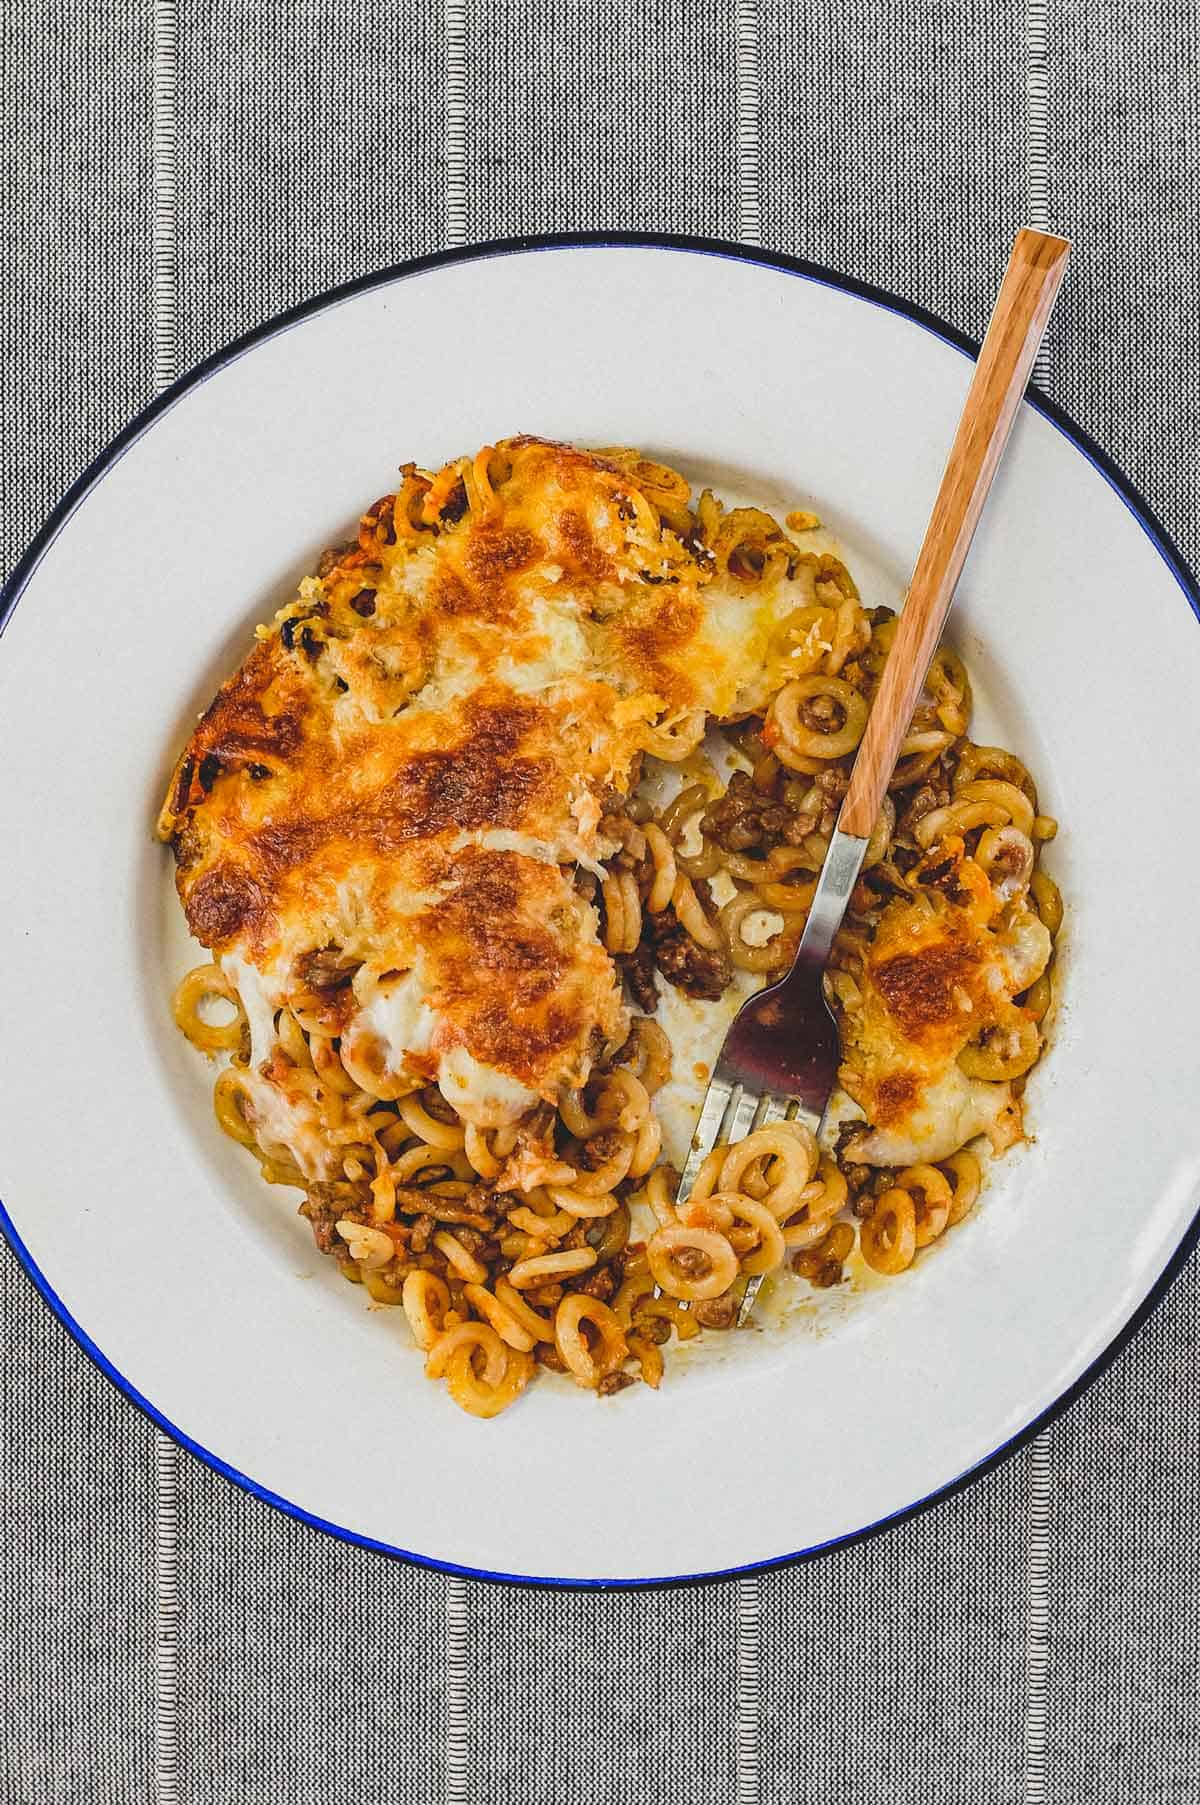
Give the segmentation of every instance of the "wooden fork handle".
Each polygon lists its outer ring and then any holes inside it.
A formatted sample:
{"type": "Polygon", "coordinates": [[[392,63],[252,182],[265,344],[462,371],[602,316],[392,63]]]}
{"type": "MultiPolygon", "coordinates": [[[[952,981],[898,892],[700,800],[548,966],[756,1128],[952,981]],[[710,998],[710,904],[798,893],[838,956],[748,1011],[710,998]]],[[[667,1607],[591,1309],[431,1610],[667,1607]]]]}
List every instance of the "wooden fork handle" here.
{"type": "Polygon", "coordinates": [[[1025,228],[1018,233],[990,321],[887,662],[855,762],[838,824],[841,831],[865,839],[872,831],[947,616],[964,561],[1017,412],[1065,270],[1070,245],[1064,239],[1025,228]]]}

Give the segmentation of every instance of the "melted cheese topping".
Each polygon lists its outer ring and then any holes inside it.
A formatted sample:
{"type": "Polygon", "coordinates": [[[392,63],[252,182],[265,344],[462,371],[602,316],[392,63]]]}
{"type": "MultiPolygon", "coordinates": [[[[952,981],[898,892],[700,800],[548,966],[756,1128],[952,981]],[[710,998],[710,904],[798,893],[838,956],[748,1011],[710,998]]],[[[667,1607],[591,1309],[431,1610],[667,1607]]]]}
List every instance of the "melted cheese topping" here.
{"type": "Polygon", "coordinates": [[[721,531],[699,538],[678,478],[628,452],[596,454],[520,438],[430,474],[406,466],[402,488],[365,515],[357,542],[327,557],[217,695],[180,759],[159,827],[176,851],[178,887],[193,935],[224,958],[252,1017],[254,1110],[310,1176],[324,1168],[307,1123],[287,1132],[287,1112],[304,1109],[271,1064],[276,1009],[315,1009],[380,1095],[434,1081],[467,1120],[490,1126],[583,1081],[596,1057],[624,1039],[628,1022],[614,965],[599,942],[597,917],[571,880],[613,850],[601,833],[605,811],[638,780],[643,751],[677,728],[694,740],[704,720],[758,711],[789,674],[778,623],[813,600],[822,559],[794,548],[774,523],[748,509],[728,516],[707,496],[700,513],[721,531]],[[763,572],[762,542],[778,555],[763,572]]]}
{"type": "Polygon", "coordinates": [[[841,1025],[843,1049],[842,1085],[873,1126],[849,1138],[845,1151],[854,1160],[886,1166],[943,1160],[977,1134],[987,1133],[998,1151],[1020,1133],[1020,1118],[1007,1081],[968,1077],[957,1062],[967,1044],[990,1032],[1016,1029],[1024,1018],[1012,998],[1027,988],[1047,966],[1052,945],[1046,928],[1024,901],[1002,904],[973,860],[959,859],[947,894],[934,888],[887,907],[866,953],[856,1003],[845,1009],[841,1025]]]}

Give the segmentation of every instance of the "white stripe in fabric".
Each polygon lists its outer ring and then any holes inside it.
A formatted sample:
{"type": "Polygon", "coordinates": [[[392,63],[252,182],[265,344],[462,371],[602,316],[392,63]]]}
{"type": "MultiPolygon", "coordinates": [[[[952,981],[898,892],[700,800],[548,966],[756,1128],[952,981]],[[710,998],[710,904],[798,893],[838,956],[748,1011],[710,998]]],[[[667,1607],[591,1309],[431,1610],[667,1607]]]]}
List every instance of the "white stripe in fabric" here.
{"type": "Polygon", "coordinates": [[[180,1782],[178,1690],[179,1638],[179,1448],[168,1436],[159,1432],[155,1441],[155,1590],[156,1614],[154,1694],[155,1698],[155,1805],[179,1805],[182,1796],[180,1782]]]}
{"type": "Polygon", "coordinates": [[[1037,1436],[1029,1446],[1029,1533],[1026,1647],[1026,1705],[1024,1805],[1045,1805],[1047,1794],[1046,1762],[1048,1699],[1048,1665],[1051,1462],[1047,1436],[1037,1436]]]}
{"type": "MultiPolygon", "coordinates": [[[[1035,1436],[1028,1449],[1028,1526],[1025,1731],[1025,1763],[1023,1805],[1044,1805],[1047,1795],[1046,1756],[1049,1670],[1048,1651],[1049,1609],[1051,1462],[1047,1436],[1035,1436]]],[[[1049,151],[1048,0],[1026,0],[1027,197],[1029,225],[1041,230],[1050,230],[1049,151]]],[[[1044,385],[1049,372],[1048,337],[1040,348],[1034,366],[1034,381],[1044,385]]]]}
{"type": "MultiPolygon", "coordinates": [[[[156,393],[166,389],[178,373],[177,246],[178,242],[177,117],[178,24],[176,0],[153,0],[152,47],[152,294],[153,382],[156,393]]],[[[156,1621],[154,1659],[155,1739],[155,1805],[178,1805],[181,1798],[179,1743],[179,1449],[170,1437],[160,1432],[155,1437],[155,1533],[154,1566],[156,1621]]]]}
{"type": "MultiPolygon", "coordinates": [[[[467,79],[466,0],[445,0],[444,26],[445,138],[445,238],[448,248],[465,244],[467,235],[466,198],[466,87],[467,79]]],[[[447,1805],[467,1805],[469,1748],[468,1689],[469,1633],[466,1583],[460,1576],[448,1575],[446,1583],[446,1748],[445,1793],[447,1805]]]]}
{"type": "Polygon", "coordinates": [[[756,245],[761,242],[761,110],[758,0],[736,0],[736,48],[735,59],[737,150],[738,226],[740,241],[756,245]]]}
{"type": "Polygon", "coordinates": [[[760,1587],[757,1575],[747,1575],[737,1580],[736,1667],[736,1728],[735,1795],[736,1805],[759,1805],[760,1707],[760,1587]]]}
{"type": "MultiPolygon", "coordinates": [[[[1048,136],[1049,77],[1048,70],[1048,0],[1026,0],[1026,79],[1027,205],[1030,225],[1041,230],[1049,230],[1050,210],[1048,136]]],[[[1044,346],[1040,356],[1045,357],[1044,346]]]]}
{"type": "MultiPolygon", "coordinates": [[[[761,101],[759,0],[736,0],[735,83],[737,158],[738,233],[741,241],[755,246],[761,242],[761,101]]],[[[736,1582],[736,1674],[735,1805],[760,1805],[760,1590],[757,1575],[745,1575],[736,1582]]]]}
{"type": "Polygon", "coordinates": [[[467,235],[466,192],[466,0],[445,0],[445,234],[447,246],[453,247],[465,244],[467,235]]]}
{"type": "Polygon", "coordinates": [[[153,0],[152,180],[153,378],[156,391],[162,391],[178,374],[177,225],[177,101],[178,25],[176,0],[153,0]]]}
{"type": "Polygon", "coordinates": [[[467,1805],[468,1790],[469,1727],[468,1722],[468,1607],[466,1581],[459,1576],[449,1575],[447,1580],[446,1715],[446,1805],[467,1805]]]}

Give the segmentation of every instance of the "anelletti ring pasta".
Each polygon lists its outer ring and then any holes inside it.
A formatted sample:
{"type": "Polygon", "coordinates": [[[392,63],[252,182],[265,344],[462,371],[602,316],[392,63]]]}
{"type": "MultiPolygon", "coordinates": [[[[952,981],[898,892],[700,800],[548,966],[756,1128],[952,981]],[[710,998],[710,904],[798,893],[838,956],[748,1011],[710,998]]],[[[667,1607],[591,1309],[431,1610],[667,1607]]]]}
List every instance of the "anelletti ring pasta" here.
{"type": "Polygon", "coordinates": [[[865,608],[845,565],[757,508],[733,508],[629,448],[595,452],[519,436],[428,471],[411,465],[267,626],[200,721],[177,764],[159,820],[191,932],[210,954],[177,988],[174,1018],[199,1051],[223,1061],[213,1100],[219,1127],[255,1155],[270,1182],[298,1187],[317,1245],[377,1302],[397,1307],[431,1376],[471,1415],[498,1416],[547,1367],[602,1395],[662,1380],[666,1344],[731,1327],[746,1277],[785,1269],[818,1288],[840,1283],[857,1259],[885,1275],[906,1270],[975,1207],[985,1147],[998,1154],[1023,1135],[1023,1086],[1042,1051],[1062,897],[1040,860],[1057,827],[1014,753],[970,741],[970,678],[948,647],[936,653],[832,960],[828,986],[842,1041],[841,1090],[820,1148],[800,1124],[776,1122],[709,1156],[688,1202],[677,1210],[656,1099],[672,1073],[672,1042],[655,1016],[663,983],[703,1001],[779,974],[793,956],[895,627],[890,610],[865,608]]]}

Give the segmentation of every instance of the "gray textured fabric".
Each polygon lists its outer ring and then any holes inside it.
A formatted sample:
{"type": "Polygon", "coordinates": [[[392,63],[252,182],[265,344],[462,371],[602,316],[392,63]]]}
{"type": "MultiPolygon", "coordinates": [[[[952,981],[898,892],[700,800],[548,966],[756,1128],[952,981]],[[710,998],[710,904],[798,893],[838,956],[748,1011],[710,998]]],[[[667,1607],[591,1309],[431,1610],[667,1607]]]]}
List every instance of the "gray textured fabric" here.
{"type": "Polygon", "coordinates": [[[1010,1805],[1022,1798],[1024,1716],[1025,1464],[1019,1456],[972,1488],[883,1536],[800,1568],[767,1576],[762,1583],[764,1631],[762,1769],[762,1805],[845,1798],[861,1805],[1010,1805]]]}
{"type": "Polygon", "coordinates": [[[181,10],[179,36],[180,354],[183,367],[282,309],[340,281],[436,249],[445,243],[442,15],[436,0],[299,0],[286,6],[253,0],[206,1],[181,10]]]}
{"type": "Polygon", "coordinates": [[[0,27],[5,74],[0,86],[0,179],[5,202],[0,219],[0,404],[4,425],[0,470],[4,503],[0,527],[0,566],[8,570],[51,506],[87,462],[150,394],[150,230],[149,177],[150,15],[140,0],[116,0],[100,9],[70,0],[55,9],[53,35],[46,10],[32,0],[9,0],[0,27]]]}
{"type": "Polygon", "coordinates": [[[468,236],[475,240],[528,232],[620,228],[737,237],[733,0],[706,0],[690,6],[664,0],[632,5],[629,0],[467,0],[467,206],[468,236]]]}
{"type": "Polygon", "coordinates": [[[471,1758],[468,1797],[491,1805],[647,1805],[647,1801],[687,1801],[689,1805],[723,1805],[734,1798],[735,1589],[727,1583],[648,1594],[583,1595],[509,1590],[475,1584],[469,1588],[471,1758]]]}
{"type": "MultiPolygon", "coordinates": [[[[179,348],[183,365],[321,286],[467,236],[618,226],[734,236],[747,219],[757,121],[763,242],[840,267],[921,302],[978,334],[1030,186],[1026,0],[903,0],[891,7],[795,0],[449,2],[207,0],[181,8],[178,48],[179,348]],[[449,49],[461,42],[462,107],[447,106],[449,49]],[[462,222],[446,205],[461,182],[462,222]]],[[[179,1724],[182,1798],[204,1805],[675,1805],[734,1799],[737,1586],[613,1596],[542,1594],[450,1580],[347,1547],[278,1515],[182,1457],[179,1724]]],[[[1038,1798],[1026,1769],[1029,1460],[1022,1454],[964,1494],[873,1542],[762,1580],[759,1784],[738,1805],[824,1799],[981,1805],[1038,1798]]],[[[0,1588],[0,1805],[124,1805],[153,1797],[153,1433],[75,1350],[7,1255],[2,1258],[4,1578],[0,1588]]],[[[22,0],[6,10],[4,293],[0,385],[5,414],[3,557],[10,563],[49,503],[151,387],[151,0],[41,10],[22,0]]],[[[1031,149],[1046,161],[1051,219],[1078,243],[1048,362],[1050,387],[1119,458],[1195,559],[1200,367],[1196,344],[1200,178],[1196,14],[1170,4],[1052,0],[1046,18],[1050,102],[1031,149]]],[[[1196,1805],[1200,1767],[1194,1704],[1200,1571],[1194,1429],[1200,1397],[1196,1264],[1139,1341],[1051,1433],[1047,1800],[1196,1805]]]]}
{"type": "Polygon", "coordinates": [[[242,1494],[195,1462],[189,1462],[181,1520],[181,1754],[188,1799],[244,1805],[341,1805],[387,1805],[440,1798],[445,1764],[446,1579],[338,1542],[242,1494]]]}
{"type": "Polygon", "coordinates": [[[148,1797],[152,1761],[154,1612],[151,1580],[154,1525],[152,1431],[74,1344],[37,1296],[6,1245],[0,1240],[0,1336],[5,1380],[0,1388],[0,1521],[3,1525],[3,1582],[0,1586],[0,1800],[9,1805],[139,1805],[148,1797]]]}
{"type": "Polygon", "coordinates": [[[1051,329],[1050,390],[1102,444],[1146,495],[1194,568],[1200,563],[1200,86],[1200,11],[1172,0],[1146,0],[1132,8],[1117,0],[1089,0],[1087,7],[1052,0],[1049,33],[1049,200],[1053,221],[1075,240],[1071,277],[1051,329]]]}
{"type": "MultiPolygon", "coordinates": [[[[1142,489],[1195,568],[1200,559],[1200,360],[1197,325],[1200,314],[1200,22],[1195,9],[1157,1],[1131,9],[1111,0],[1079,9],[1054,0],[1050,33],[1049,199],[1054,222],[1075,240],[1072,275],[1052,331],[1049,390],[1092,432],[1142,489]]],[[[1200,1728],[1195,1701],[1200,1655],[1200,1504],[1197,1497],[1197,1423],[1200,1418],[1200,1265],[1193,1259],[1142,1336],[1052,1432],[1050,1726],[1057,1796],[1079,1801],[1193,1801],[1200,1796],[1200,1728]]]]}
{"type": "MultiPolygon", "coordinates": [[[[154,1522],[151,1431],[61,1330],[5,1246],[0,1246],[0,1549],[3,1555],[0,1611],[0,1801],[8,1805],[139,1805],[148,1797],[152,1759],[153,1598],[150,1580],[154,1522]]],[[[10,567],[57,496],[149,393],[149,14],[132,0],[94,10],[79,0],[63,0],[50,35],[46,10],[33,4],[8,5],[1,30],[6,69],[0,88],[0,163],[5,201],[0,233],[0,409],[4,424],[0,469],[0,568],[10,567]]]]}
{"type": "Polygon", "coordinates": [[[984,328],[1015,229],[1026,219],[1024,0],[976,0],[881,7],[859,0],[831,12],[823,0],[762,0],[762,84],[763,242],[832,266],[923,304],[977,337],[984,328]]]}

